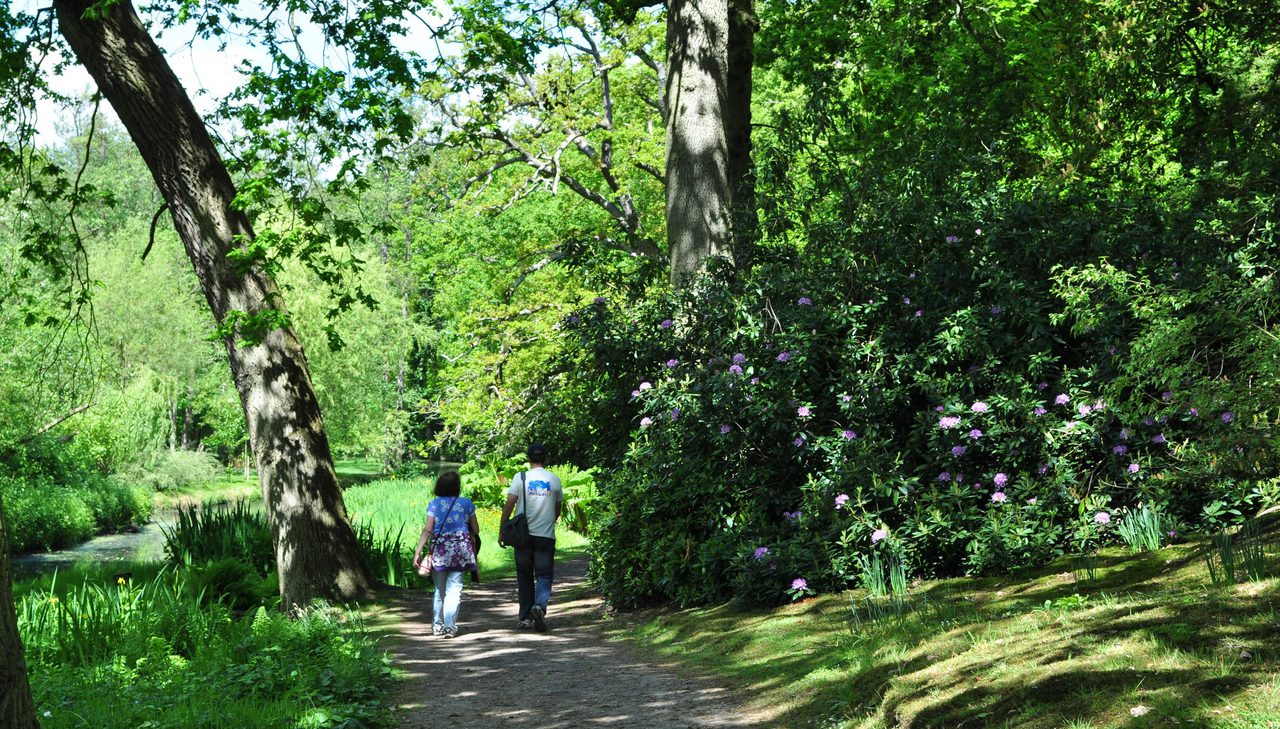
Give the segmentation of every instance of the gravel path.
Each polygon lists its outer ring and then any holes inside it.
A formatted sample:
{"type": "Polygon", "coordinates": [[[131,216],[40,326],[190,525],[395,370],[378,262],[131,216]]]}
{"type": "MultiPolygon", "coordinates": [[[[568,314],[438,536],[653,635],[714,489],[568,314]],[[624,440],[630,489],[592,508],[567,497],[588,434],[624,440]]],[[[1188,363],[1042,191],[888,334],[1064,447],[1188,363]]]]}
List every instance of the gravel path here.
{"type": "Polygon", "coordinates": [[[408,676],[395,697],[405,729],[436,727],[536,727],[546,729],[577,727],[644,727],[650,729],[765,726],[768,722],[743,708],[737,696],[702,679],[677,674],[674,667],[647,660],[624,643],[606,639],[602,626],[603,603],[584,585],[585,559],[556,563],[557,579],[547,620],[549,632],[542,634],[517,628],[514,579],[465,587],[456,639],[431,636],[430,591],[402,591],[386,597],[385,610],[395,622],[392,655],[408,676]]]}

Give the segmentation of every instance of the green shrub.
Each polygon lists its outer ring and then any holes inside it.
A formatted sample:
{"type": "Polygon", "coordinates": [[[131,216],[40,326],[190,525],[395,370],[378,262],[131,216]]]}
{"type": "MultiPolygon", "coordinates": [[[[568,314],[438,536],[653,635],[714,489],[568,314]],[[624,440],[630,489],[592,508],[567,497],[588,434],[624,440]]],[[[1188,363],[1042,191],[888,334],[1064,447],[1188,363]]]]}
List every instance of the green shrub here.
{"type": "Polygon", "coordinates": [[[51,550],[73,545],[86,540],[95,533],[94,513],[77,492],[67,489],[51,489],[47,491],[26,488],[21,490],[6,490],[3,496],[11,549],[17,553],[39,550],[51,550]]]}
{"type": "Polygon", "coordinates": [[[123,480],[154,491],[170,491],[206,486],[217,481],[224,469],[215,456],[206,452],[183,450],[160,450],[148,462],[134,463],[124,469],[118,476],[123,480]]]}

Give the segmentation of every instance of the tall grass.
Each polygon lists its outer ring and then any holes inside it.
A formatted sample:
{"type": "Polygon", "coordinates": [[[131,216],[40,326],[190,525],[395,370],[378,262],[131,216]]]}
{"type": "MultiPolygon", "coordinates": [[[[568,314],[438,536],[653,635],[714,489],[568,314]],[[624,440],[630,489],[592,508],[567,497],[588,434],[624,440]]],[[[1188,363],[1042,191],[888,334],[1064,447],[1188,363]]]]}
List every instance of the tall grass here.
{"type": "Polygon", "coordinates": [[[1161,547],[1165,533],[1164,521],[1160,512],[1148,504],[1144,504],[1137,510],[1131,511],[1118,523],[1117,532],[1128,547],[1131,553],[1157,550],[1161,547]]]}
{"type": "Polygon", "coordinates": [[[1268,558],[1268,551],[1274,552],[1280,549],[1275,543],[1267,543],[1256,519],[1246,520],[1234,535],[1225,529],[1213,536],[1212,547],[1204,552],[1211,583],[1215,585],[1231,585],[1242,579],[1248,581],[1260,581],[1280,574],[1274,559],[1268,558]]]}

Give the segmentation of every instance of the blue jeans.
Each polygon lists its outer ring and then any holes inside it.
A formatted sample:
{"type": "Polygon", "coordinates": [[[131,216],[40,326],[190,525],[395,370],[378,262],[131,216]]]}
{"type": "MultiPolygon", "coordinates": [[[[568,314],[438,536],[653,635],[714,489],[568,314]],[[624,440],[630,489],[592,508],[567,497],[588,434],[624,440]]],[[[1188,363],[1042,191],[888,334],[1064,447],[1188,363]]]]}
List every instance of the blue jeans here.
{"type": "Polygon", "coordinates": [[[464,582],[464,571],[450,571],[446,572],[432,571],[432,576],[435,586],[433,612],[433,624],[440,627],[456,629],[456,623],[464,582]]]}
{"type": "Polygon", "coordinates": [[[554,574],[555,539],[551,538],[532,536],[529,546],[514,549],[519,602],[519,619],[523,620],[529,618],[529,610],[535,604],[542,608],[544,614],[549,604],[554,574]]]}

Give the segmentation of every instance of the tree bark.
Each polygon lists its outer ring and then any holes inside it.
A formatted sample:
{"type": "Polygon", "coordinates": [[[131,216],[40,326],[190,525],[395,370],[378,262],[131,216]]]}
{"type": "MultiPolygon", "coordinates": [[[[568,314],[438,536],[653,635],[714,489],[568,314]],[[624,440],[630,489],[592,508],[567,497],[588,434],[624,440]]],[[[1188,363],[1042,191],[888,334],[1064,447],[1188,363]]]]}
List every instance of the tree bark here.
{"type": "Polygon", "coordinates": [[[731,200],[725,120],[727,103],[729,18],[728,0],[669,0],[667,24],[667,121],[666,128],[667,222],[672,284],[682,288],[694,273],[703,268],[707,259],[716,255],[732,260],[730,241],[730,212],[731,200]]]}
{"type": "Polygon", "coordinates": [[[2,501],[0,504],[0,727],[19,729],[37,729],[39,725],[27,675],[22,642],[18,630],[11,578],[7,531],[2,501]]]}
{"type": "Polygon", "coordinates": [[[751,257],[749,252],[755,237],[757,224],[754,176],[751,158],[751,107],[754,54],[754,36],[759,24],[755,11],[754,0],[730,0],[727,57],[727,90],[724,122],[727,148],[727,171],[729,192],[731,197],[731,238],[736,264],[746,267],[751,257]]]}
{"type": "MultiPolygon", "coordinates": [[[[238,271],[226,254],[254,239],[247,215],[232,208],[235,188],[204,124],[158,46],[145,29],[130,2],[95,3],[90,0],[54,0],[61,33],[117,113],[144,158],[165,201],[218,324],[234,311],[254,314],[282,307],[278,291],[266,275],[254,270],[238,271]],[[95,5],[96,18],[84,18],[85,9],[95,5]]],[[[343,600],[369,596],[371,583],[344,508],[321,415],[300,342],[290,325],[268,331],[260,342],[238,347],[235,333],[225,339],[231,369],[246,417],[248,430],[276,546],[282,602],[286,609],[304,606],[317,596],[343,600]]]]}

